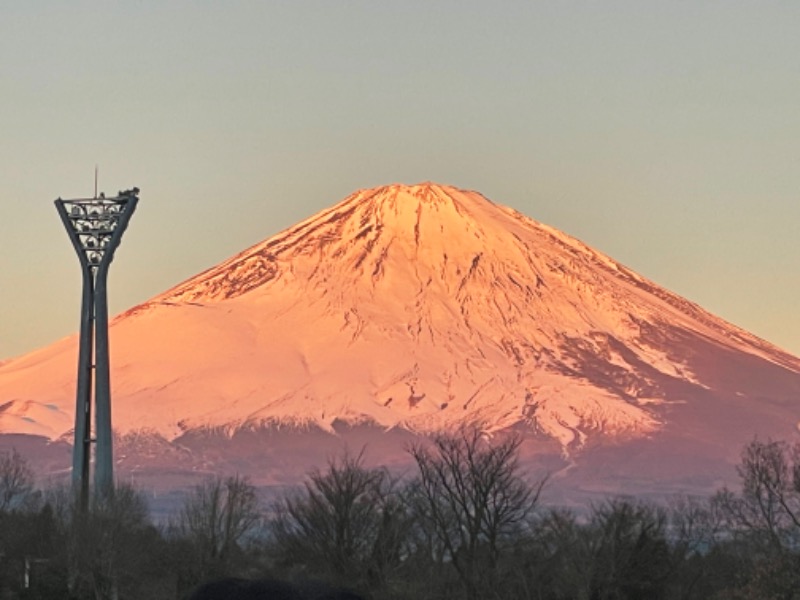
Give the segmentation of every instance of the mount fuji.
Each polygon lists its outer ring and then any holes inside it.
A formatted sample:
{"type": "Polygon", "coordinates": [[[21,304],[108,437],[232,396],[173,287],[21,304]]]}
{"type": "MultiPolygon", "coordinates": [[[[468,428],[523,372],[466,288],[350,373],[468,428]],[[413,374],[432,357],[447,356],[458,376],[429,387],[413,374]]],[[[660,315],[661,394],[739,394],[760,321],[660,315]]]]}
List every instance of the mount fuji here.
{"type": "MultiPolygon", "coordinates": [[[[732,483],[741,446],[757,435],[793,439],[800,420],[800,360],[661,287],[574,238],[470,191],[429,183],[411,186],[395,185],[358,191],[334,206],[115,317],[110,328],[117,471],[162,480],[223,469],[244,471],[263,483],[293,481],[341,444],[365,444],[372,462],[402,465],[404,444],[421,436],[466,425],[482,428],[490,437],[514,430],[524,437],[522,461],[532,469],[552,471],[556,487],[587,492],[658,493],[677,490],[707,491],[724,482],[732,483]]],[[[77,340],[73,336],[0,365],[0,438],[48,456],[46,469],[64,468],[73,424],[77,340]]]]}

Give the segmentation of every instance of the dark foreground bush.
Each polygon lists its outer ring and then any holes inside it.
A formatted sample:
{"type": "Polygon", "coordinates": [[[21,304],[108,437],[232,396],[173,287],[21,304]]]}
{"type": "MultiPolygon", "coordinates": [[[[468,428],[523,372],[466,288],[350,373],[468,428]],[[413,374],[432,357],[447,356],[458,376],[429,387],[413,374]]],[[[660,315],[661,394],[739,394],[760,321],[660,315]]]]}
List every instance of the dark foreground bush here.
{"type": "Polygon", "coordinates": [[[231,578],[227,578],[206,583],[202,585],[190,596],[189,600],[340,600],[365,600],[361,596],[345,589],[335,588],[319,583],[310,583],[297,585],[282,581],[266,579],[256,580],[250,580],[231,578]]]}

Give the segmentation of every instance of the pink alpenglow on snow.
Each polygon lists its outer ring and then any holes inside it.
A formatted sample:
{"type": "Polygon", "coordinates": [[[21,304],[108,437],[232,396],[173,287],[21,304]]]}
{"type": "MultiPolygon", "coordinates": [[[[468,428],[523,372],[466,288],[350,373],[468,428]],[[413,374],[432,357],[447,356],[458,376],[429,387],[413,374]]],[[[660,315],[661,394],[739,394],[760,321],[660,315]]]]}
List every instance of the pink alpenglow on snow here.
{"type": "MultiPolygon", "coordinates": [[[[195,432],[223,432],[228,436],[263,428],[306,429],[336,433],[337,423],[424,435],[473,423],[491,434],[513,429],[555,452],[570,470],[591,458],[637,473],[671,473],[689,478],[705,459],[729,466],[737,460],[739,447],[754,435],[793,436],[800,417],[800,360],[670,292],[575,239],[471,191],[428,183],[413,186],[397,185],[358,191],[334,206],[188,280],[115,318],[111,328],[113,423],[118,434],[150,435],[171,443],[195,432]],[[609,459],[615,448],[626,452],[609,459]]],[[[0,432],[60,438],[72,429],[77,342],[74,337],[0,365],[0,432]]]]}

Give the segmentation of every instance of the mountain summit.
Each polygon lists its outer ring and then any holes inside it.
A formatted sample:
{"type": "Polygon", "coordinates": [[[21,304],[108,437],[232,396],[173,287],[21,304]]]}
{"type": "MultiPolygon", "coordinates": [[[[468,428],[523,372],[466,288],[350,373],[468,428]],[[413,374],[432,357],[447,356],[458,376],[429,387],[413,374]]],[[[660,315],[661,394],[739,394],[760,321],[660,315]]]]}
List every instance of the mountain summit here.
{"type": "MultiPolygon", "coordinates": [[[[424,434],[472,423],[492,432],[516,428],[570,457],[588,449],[650,443],[735,461],[739,446],[755,434],[791,436],[800,417],[800,360],[667,291],[579,241],[470,191],[429,183],[411,186],[395,185],[358,191],[338,204],[192,278],[115,318],[111,332],[114,394],[113,423],[119,433],[153,432],[170,441],[198,432],[223,431],[228,435],[265,428],[316,428],[333,433],[339,423],[424,434]]],[[[59,437],[71,430],[76,342],[72,338],[0,366],[0,431],[59,437]]]]}

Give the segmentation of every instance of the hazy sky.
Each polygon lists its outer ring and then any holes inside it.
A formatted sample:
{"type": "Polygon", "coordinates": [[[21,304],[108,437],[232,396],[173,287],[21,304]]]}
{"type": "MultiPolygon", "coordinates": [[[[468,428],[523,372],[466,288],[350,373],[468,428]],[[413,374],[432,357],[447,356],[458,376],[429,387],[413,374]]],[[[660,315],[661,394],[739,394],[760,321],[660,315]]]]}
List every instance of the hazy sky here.
{"type": "Polygon", "coordinates": [[[100,164],[100,189],[112,194],[136,185],[142,197],[110,272],[111,309],[117,313],[332,204],[358,188],[429,180],[471,189],[570,234],[711,311],[795,353],[800,348],[800,2],[602,1],[501,2],[439,1],[153,1],[108,2],[4,0],[0,12],[0,359],[23,353],[78,330],[80,286],[79,264],[51,201],[92,195],[94,164],[100,164]]]}

